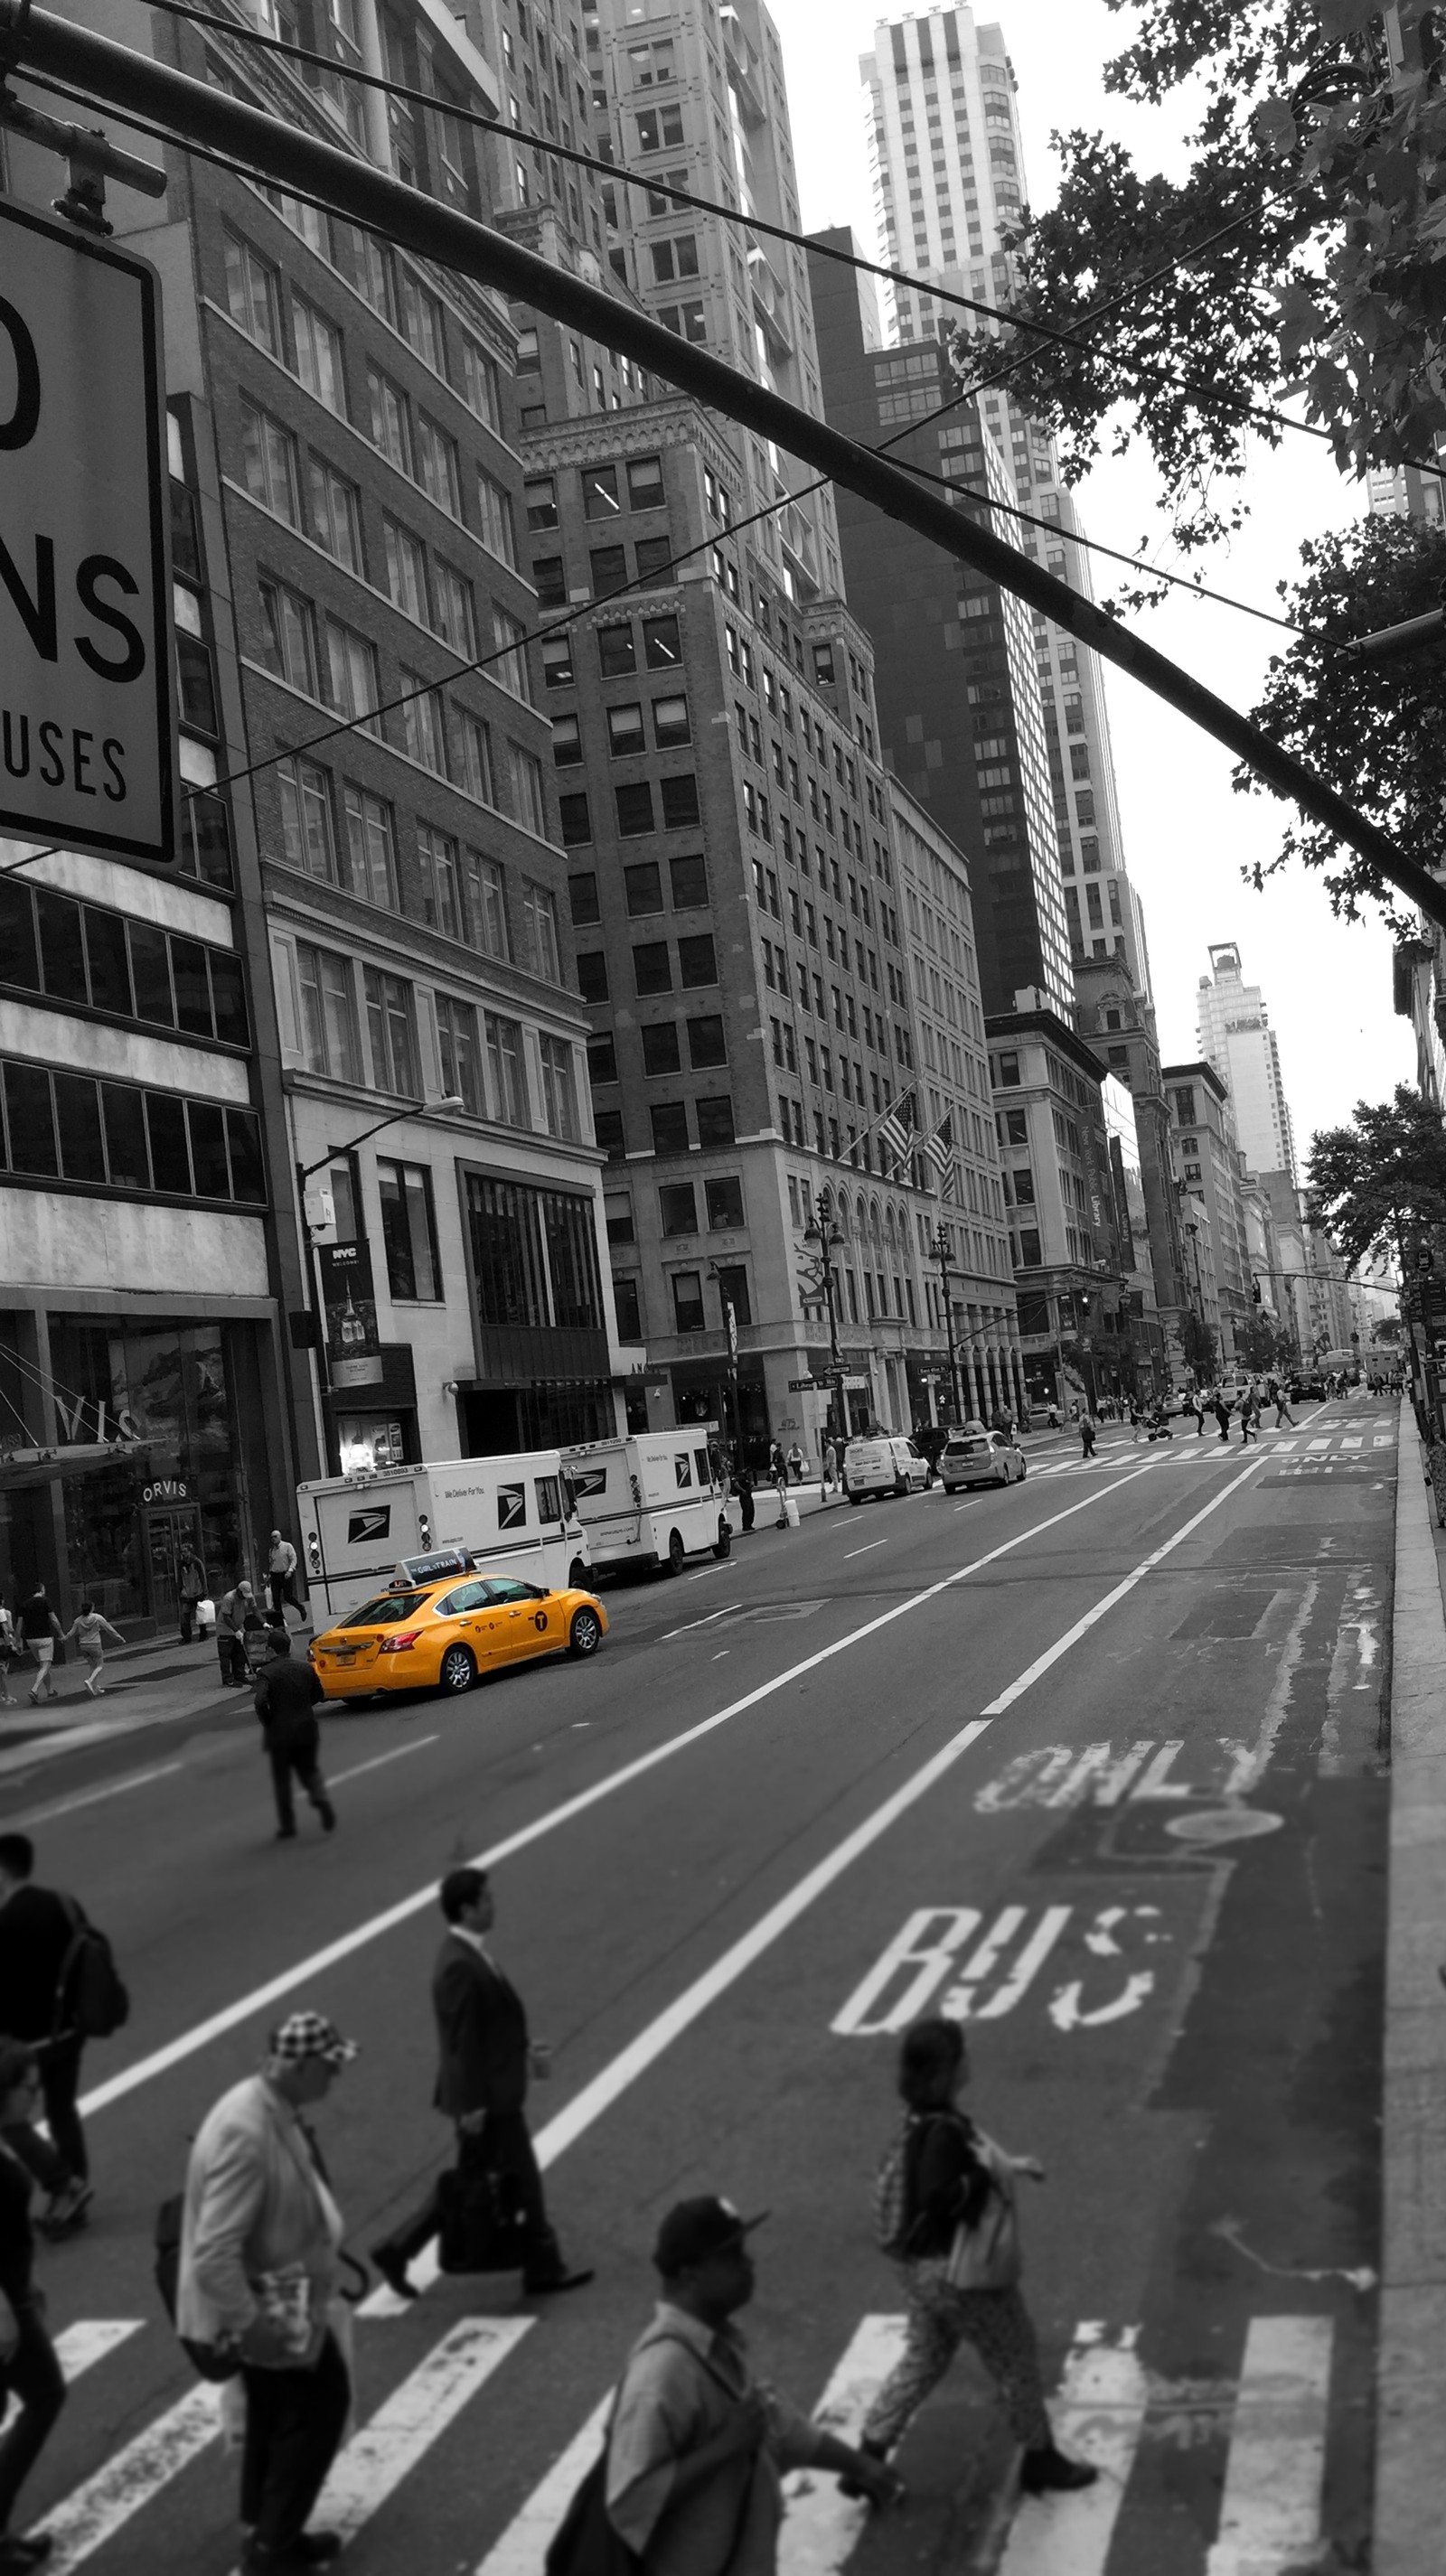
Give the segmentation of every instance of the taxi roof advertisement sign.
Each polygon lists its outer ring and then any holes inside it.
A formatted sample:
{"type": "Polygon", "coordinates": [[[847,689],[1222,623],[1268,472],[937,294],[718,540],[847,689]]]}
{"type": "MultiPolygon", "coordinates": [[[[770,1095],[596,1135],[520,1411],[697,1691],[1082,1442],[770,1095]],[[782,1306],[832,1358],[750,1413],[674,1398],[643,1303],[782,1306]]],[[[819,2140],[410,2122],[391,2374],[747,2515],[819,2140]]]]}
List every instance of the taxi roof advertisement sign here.
{"type": "Polygon", "coordinates": [[[0,834],[109,852],[142,865],[176,865],[175,720],[169,605],[166,455],[158,280],[149,263],[0,198],[0,834]]]}

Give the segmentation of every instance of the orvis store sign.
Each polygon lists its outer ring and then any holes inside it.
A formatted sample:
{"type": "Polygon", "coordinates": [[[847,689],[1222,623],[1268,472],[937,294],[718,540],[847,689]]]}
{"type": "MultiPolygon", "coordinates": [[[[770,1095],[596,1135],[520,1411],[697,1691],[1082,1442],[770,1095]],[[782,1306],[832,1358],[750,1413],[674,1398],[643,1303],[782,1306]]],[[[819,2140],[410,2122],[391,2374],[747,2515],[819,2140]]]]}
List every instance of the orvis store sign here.
{"type": "Polygon", "coordinates": [[[148,264],[0,198],[0,834],[97,849],[140,863],[172,866],[176,859],[175,735],[167,538],[168,499],[158,280],[148,264]]]}

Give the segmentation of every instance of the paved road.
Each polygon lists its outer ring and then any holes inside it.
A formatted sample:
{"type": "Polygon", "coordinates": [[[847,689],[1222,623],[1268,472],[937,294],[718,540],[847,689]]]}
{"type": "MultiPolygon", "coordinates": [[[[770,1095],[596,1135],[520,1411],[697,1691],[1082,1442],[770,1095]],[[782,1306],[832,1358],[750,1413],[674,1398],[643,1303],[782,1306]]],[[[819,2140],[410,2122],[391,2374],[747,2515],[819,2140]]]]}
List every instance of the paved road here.
{"type": "Polygon", "coordinates": [[[234,2471],[158,2312],[148,2273],[150,2218],[208,2101],[253,2062],[269,2015],[296,2000],[330,2010],[364,2052],[323,2117],[329,2161],[359,2246],[414,2196],[442,2153],[424,1989],[437,1932],[429,1888],[452,1860],[494,1854],[498,1944],[559,2064],[533,2106],[564,2241],[599,2264],[595,2287],[547,2311],[503,2281],[437,2283],[406,2312],[380,2292],[357,2321],[359,2441],[333,2498],[359,2567],[537,2576],[549,2522],[586,2456],[586,2429],[651,2295],[645,2249],[672,2198],[706,2188],[770,2211],[750,2332],[780,2384],[848,2420],[897,2339],[898,2283],[870,2242],[869,2177],[892,2124],[893,2035],[914,2012],[942,2004],[972,2024],[976,2106],[990,2129],[1049,2168],[1027,2208],[1027,2283],[1064,2432],[1107,2464],[1091,2498],[1013,2507],[1005,2435],[979,2376],[961,2365],[908,2441],[906,2510],[866,2528],[830,2485],[798,2498],[783,2559],[789,2571],[995,2568],[1024,2576],[1285,2576],[1328,2535],[1351,2566],[1367,2536],[1386,1791],[1383,1758],[1396,1415],[1356,1397],[1247,1452],[1191,1437],[1136,1450],[1118,1433],[1087,1468],[1068,1439],[1035,1451],[1022,1488],[831,1511],[741,1544],[727,1564],[613,1594],[614,1634],[594,1665],[538,1665],[468,1697],[337,1716],[325,1744],[343,1822],[336,1838],[276,1847],[249,1713],[48,1764],[29,1794],[46,1877],[76,1888],[114,1937],[137,1996],[133,2023],[91,2068],[99,2203],[90,2234],[45,2258],[55,2320],[84,2371],[27,2501],[61,2535],[54,2566],[225,2575],[235,2558],[234,2471]]]}

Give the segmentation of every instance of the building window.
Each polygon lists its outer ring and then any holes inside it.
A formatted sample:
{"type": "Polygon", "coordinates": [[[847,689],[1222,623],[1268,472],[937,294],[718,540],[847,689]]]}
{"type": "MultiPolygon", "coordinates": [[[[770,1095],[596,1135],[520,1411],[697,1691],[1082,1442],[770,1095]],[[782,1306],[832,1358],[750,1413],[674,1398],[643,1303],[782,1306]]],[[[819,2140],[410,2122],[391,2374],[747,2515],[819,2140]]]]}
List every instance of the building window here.
{"type": "Polygon", "coordinates": [[[736,1230],[742,1227],[745,1221],[741,1180],[733,1176],[707,1180],[705,1187],[708,1225],[711,1230],[736,1230]]]}
{"type": "Polygon", "coordinates": [[[668,945],[665,941],[634,946],[633,953],[636,992],[641,996],[670,992],[672,988],[668,945]]]}
{"type": "Polygon", "coordinates": [[[418,412],[416,439],[418,479],[432,501],[452,519],[460,522],[462,518],[459,454],[456,442],[424,412],[418,412]]]}
{"type": "Polygon", "coordinates": [[[585,517],[589,519],[616,519],[621,513],[617,466],[607,464],[582,469],[582,488],[585,517]]]}
{"type": "Polygon", "coordinates": [[[273,357],[282,360],[280,281],[278,270],[247,242],[228,231],[225,236],[225,267],[228,310],[233,323],[273,357]]]}
{"type": "Polygon", "coordinates": [[[562,843],[565,848],[590,844],[592,837],[588,796],[584,790],[559,796],[559,819],[562,843]]]}
{"type": "Polygon", "coordinates": [[[612,1283],[619,1340],[629,1343],[640,1343],[643,1338],[639,1301],[639,1284],[635,1277],[614,1278],[612,1283]]]}
{"type": "Polygon", "coordinates": [[[596,873],[587,872],[569,878],[569,896],[571,920],[576,927],[600,922],[600,905],[596,873]]]}
{"type": "Polygon", "coordinates": [[[390,517],[384,516],[383,527],[389,593],[392,603],[418,624],[425,626],[430,624],[425,548],[419,539],[390,517]]]}
{"type": "Polygon", "coordinates": [[[660,1154],[687,1153],[689,1145],[686,1103],[655,1104],[649,1111],[654,1151],[660,1154]]]}
{"type": "Polygon", "coordinates": [[[400,1097],[421,1098],[413,987],[406,980],[367,966],[364,974],[374,1087],[400,1097]]]}
{"type": "Polygon", "coordinates": [[[530,705],[532,698],[526,654],[526,630],[522,623],[500,607],[494,605],[492,623],[495,655],[490,665],[491,676],[517,698],[530,705]]]}
{"type": "Polygon", "coordinates": [[[750,1325],[752,1320],[747,1267],[739,1265],[719,1265],[716,1275],[721,1309],[726,1324],[728,1307],[732,1307],[734,1324],[740,1328],[750,1325]]]}
{"type": "Polygon", "coordinates": [[[997,1058],[998,1070],[998,1081],[1001,1087],[1018,1087],[1021,1079],[1020,1072],[1018,1052],[1001,1052],[997,1058]]]}
{"type": "Polygon", "coordinates": [[[521,1183],[468,1174],[467,1211],[479,1320],[486,1327],[530,1328],[563,1326],[596,1331],[601,1328],[603,1308],[592,1199],[571,1192],[530,1188],[521,1183]]]}
{"type": "Polygon", "coordinates": [[[530,1121],[521,1028],[516,1022],[487,1011],[484,1015],[485,1040],[495,1114],[501,1122],[520,1127],[530,1126],[530,1121]]]}
{"type": "Polygon", "coordinates": [[[402,666],[400,673],[404,696],[399,710],[405,750],[410,758],[444,779],[448,774],[446,731],[441,691],[426,685],[419,673],[402,666]]]}
{"type": "Polygon", "coordinates": [[[397,908],[397,881],[394,820],[390,804],[348,783],[344,793],[351,889],[384,909],[397,908]]]}
{"type": "Polygon", "coordinates": [[[620,785],[615,790],[618,831],[622,837],[636,837],[653,832],[654,822],[651,785],[643,781],[628,785],[620,785]]]}
{"type": "Polygon", "coordinates": [[[535,755],[510,741],[508,746],[512,775],[514,820],[539,838],[546,838],[546,809],[541,765],[535,755]]]}
{"type": "Polygon", "coordinates": [[[325,623],[327,689],[326,703],[366,731],[379,736],[380,724],[376,711],[380,694],[375,646],[366,638],[330,614],[325,623]]]}
{"type": "Polygon", "coordinates": [[[610,753],[614,757],[634,756],[646,749],[642,709],[639,703],[610,706],[606,711],[610,753]]]}
{"type": "Polygon", "coordinates": [[[374,366],[366,369],[372,440],[389,462],[410,479],[415,480],[413,443],[410,407],[406,394],[374,366]]]}
{"type": "Polygon", "coordinates": [[[263,625],[262,657],[267,669],[298,691],[314,699],[319,698],[318,653],[315,609],[310,601],[284,583],[264,579],[258,584],[263,625]]]}
{"type": "Polygon", "coordinates": [[[554,985],[562,982],[561,973],[555,897],[550,890],[524,877],[521,881],[521,914],[525,963],[536,976],[554,985]]]}
{"type": "Polygon", "coordinates": [[[665,498],[662,466],[660,456],[629,459],[626,467],[629,505],[634,512],[662,507],[665,498]]]}
{"type": "Polygon", "coordinates": [[[705,858],[700,854],[689,854],[672,858],[669,863],[672,900],[675,909],[701,908],[709,902],[705,858]]]}
{"type": "Polygon", "coordinates": [[[475,1116],[485,1113],[475,1014],[471,1006],[439,992],[435,999],[443,1093],[460,1097],[467,1112],[475,1116]]]}
{"type": "Polygon", "coordinates": [[[253,499],[292,526],[299,525],[299,447],[294,435],[272,416],[243,396],[241,402],[242,453],[246,486],[253,499]]]}
{"type": "Polygon", "coordinates": [[[471,584],[444,557],[438,556],[433,561],[433,622],[435,631],[461,660],[469,662],[474,658],[476,649],[474,610],[471,584]]]}
{"type": "Polygon", "coordinates": [[[714,942],[710,934],[679,938],[678,945],[680,983],[684,989],[715,985],[718,980],[714,942]]]}
{"type": "Polygon", "coordinates": [[[661,913],[664,909],[661,872],[656,862],[630,864],[623,870],[625,892],[628,914],[634,918],[661,913]]]}
{"type": "Polygon", "coordinates": [[[378,1159],[377,1169],[382,1231],[391,1297],[408,1302],[437,1302],[441,1297],[430,1174],[426,1167],[378,1159]]]}
{"type": "Polygon", "coordinates": [[[681,664],[680,626],[675,615],[645,617],[642,622],[645,667],[650,670],[677,670],[681,664]]]}
{"type": "Polygon", "coordinates": [[[697,1099],[695,1105],[699,1145],[705,1148],[727,1146],[736,1141],[731,1094],[697,1099]]]}
{"type": "Polygon", "coordinates": [[[337,873],[330,775],[323,767],[299,757],[290,757],[277,764],[284,846],[288,863],[322,881],[335,882],[337,873]]]}
{"type": "Polygon", "coordinates": [[[580,764],[584,758],[579,719],[575,714],[554,719],[552,729],[552,745],[554,765],[559,767],[580,764]]]}
{"type": "Polygon", "coordinates": [[[579,1133],[574,1068],[574,1050],[565,1040],[544,1033],[539,1038],[543,1099],[544,1121],[549,1134],[559,1140],[576,1141],[579,1133]]]}
{"type": "Polygon", "coordinates": [[[1025,1228],[1020,1231],[1019,1241],[1020,1267],[1042,1266],[1041,1236],[1035,1228],[1025,1228]]]}
{"type": "Polygon", "coordinates": [[[681,1058],[677,1028],[673,1020],[644,1024],[641,1033],[644,1070],[648,1077],[677,1074],[681,1069],[681,1058]]]}
{"type": "Polygon", "coordinates": [[[626,548],[621,545],[591,549],[589,557],[591,586],[595,598],[609,597],[625,588],[628,580],[626,548]]]}
{"type": "Polygon", "coordinates": [[[511,499],[505,489],[480,469],[477,476],[479,531],[483,543],[493,554],[510,567],[516,568],[516,544],[511,499]]]}
{"type": "Polygon", "coordinates": [[[461,342],[463,398],[473,413],[495,431],[501,427],[499,374],[496,363],[468,333],[460,334],[461,342]]]}
{"type": "Polygon", "coordinates": [[[690,1065],[696,1070],[713,1068],[725,1064],[727,1059],[724,1023],[720,1014],[690,1018],[687,1024],[690,1065]]]}
{"type": "Polygon", "coordinates": [[[582,999],[591,1004],[607,1003],[609,990],[605,955],[601,952],[580,952],[576,959],[579,992],[582,999]]]}
{"type": "Polygon", "coordinates": [[[303,1054],[309,1071],[354,1084],[362,1080],[358,1026],[351,963],[345,956],[299,941],[296,949],[297,971],[298,1023],[303,1054]]]}
{"type": "Polygon", "coordinates": [[[695,1271],[683,1271],[673,1274],[672,1280],[675,1326],[679,1334],[703,1331],[706,1327],[702,1290],[701,1274],[695,1271]]]}
{"type": "Polygon", "coordinates": [[[458,843],[452,836],[424,824],[418,824],[417,849],[423,888],[423,915],[428,925],[456,941],[465,937],[458,843]]]}
{"type": "Polygon", "coordinates": [[[659,1203],[661,1230],[664,1237],[692,1236],[698,1229],[694,1183],[687,1182],[661,1186],[659,1190],[659,1203]]]}
{"type": "Polygon", "coordinates": [[[597,631],[601,675],[605,678],[630,675],[636,668],[635,642],[631,623],[604,626],[597,631]]]}
{"type": "MultiPolygon", "coordinates": [[[[594,1089],[615,1084],[618,1079],[615,1046],[612,1036],[590,1038],[587,1045],[587,1060],[590,1086],[594,1089]]],[[[609,1240],[622,1239],[629,1241],[633,1240],[631,1222],[629,1215],[627,1237],[615,1238],[611,1218],[608,1225],[609,1240]]]]}
{"type": "Polygon", "coordinates": [[[677,696],[654,699],[652,705],[654,736],[657,748],[665,749],[688,743],[691,739],[688,709],[686,698],[677,696]]]}
{"type": "Polygon", "coordinates": [[[359,493],[357,486],[335,470],[325,458],[312,451],[309,462],[311,517],[313,533],[324,550],[351,572],[361,575],[364,570],[359,493]]]}
{"type": "Polygon", "coordinates": [[[570,637],[563,636],[543,640],[540,647],[544,684],[548,689],[572,685],[574,680],[573,648],[570,637]]]}
{"type": "Polygon", "coordinates": [[[292,292],[292,317],[298,379],[306,390],[338,417],[346,417],[341,335],[307,300],[292,292]]]}
{"type": "Polygon", "coordinates": [[[559,523],[555,479],[551,474],[527,478],[524,485],[527,530],[535,533],[556,528],[559,523]]]}

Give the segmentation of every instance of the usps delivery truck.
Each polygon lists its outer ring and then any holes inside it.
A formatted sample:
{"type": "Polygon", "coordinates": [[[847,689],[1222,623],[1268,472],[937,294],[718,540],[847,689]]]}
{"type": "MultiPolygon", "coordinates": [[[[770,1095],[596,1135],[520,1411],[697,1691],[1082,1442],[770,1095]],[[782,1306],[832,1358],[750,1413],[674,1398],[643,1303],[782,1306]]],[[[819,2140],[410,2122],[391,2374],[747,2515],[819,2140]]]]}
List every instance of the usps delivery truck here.
{"type": "Polygon", "coordinates": [[[729,1555],[732,1534],[722,1485],[714,1478],[706,1436],[696,1427],[683,1426],[673,1432],[651,1432],[567,1448],[560,1454],[574,1493],[579,1521],[587,1533],[592,1567],[661,1565],[677,1575],[688,1556],[710,1551],[720,1559],[729,1555]]]}
{"type": "Polygon", "coordinates": [[[369,1471],[304,1483],[296,1489],[302,1553],[317,1629],[419,1570],[411,1561],[451,1549],[465,1550],[481,1571],[506,1570],[557,1588],[585,1586],[590,1562],[588,1535],[576,1516],[560,1453],[556,1448],[512,1455],[469,1458],[369,1471]]]}

